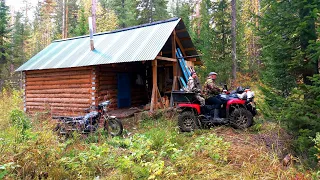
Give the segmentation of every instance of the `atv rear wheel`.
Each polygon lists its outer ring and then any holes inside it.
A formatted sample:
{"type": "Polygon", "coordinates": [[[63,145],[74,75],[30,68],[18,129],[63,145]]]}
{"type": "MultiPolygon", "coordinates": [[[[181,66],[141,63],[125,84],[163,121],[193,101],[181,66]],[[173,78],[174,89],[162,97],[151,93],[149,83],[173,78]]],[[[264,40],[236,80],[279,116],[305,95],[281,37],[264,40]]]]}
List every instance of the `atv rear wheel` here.
{"type": "Polygon", "coordinates": [[[178,125],[181,131],[184,132],[190,132],[194,130],[199,128],[199,124],[197,119],[195,115],[192,111],[185,111],[180,114],[179,113],[178,120],[178,125]]]}
{"type": "Polygon", "coordinates": [[[230,119],[230,123],[232,127],[239,129],[245,129],[249,127],[253,124],[253,117],[251,112],[243,108],[236,108],[231,114],[230,119]]]}

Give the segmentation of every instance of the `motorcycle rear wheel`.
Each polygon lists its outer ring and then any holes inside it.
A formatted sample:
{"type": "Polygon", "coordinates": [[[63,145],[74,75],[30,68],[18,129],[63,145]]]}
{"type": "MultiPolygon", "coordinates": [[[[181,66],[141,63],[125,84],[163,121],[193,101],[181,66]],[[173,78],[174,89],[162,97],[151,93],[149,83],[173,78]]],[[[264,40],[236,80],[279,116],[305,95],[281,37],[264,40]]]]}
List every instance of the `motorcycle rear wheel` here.
{"type": "Polygon", "coordinates": [[[123,126],[121,121],[120,120],[116,118],[111,118],[113,119],[106,120],[104,123],[104,130],[108,132],[111,136],[118,136],[122,135],[123,130],[123,126]]]}
{"type": "Polygon", "coordinates": [[[68,139],[71,135],[70,132],[66,131],[66,130],[62,123],[57,123],[57,124],[54,128],[53,130],[58,136],[60,140],[64,141],[68,139]]]}

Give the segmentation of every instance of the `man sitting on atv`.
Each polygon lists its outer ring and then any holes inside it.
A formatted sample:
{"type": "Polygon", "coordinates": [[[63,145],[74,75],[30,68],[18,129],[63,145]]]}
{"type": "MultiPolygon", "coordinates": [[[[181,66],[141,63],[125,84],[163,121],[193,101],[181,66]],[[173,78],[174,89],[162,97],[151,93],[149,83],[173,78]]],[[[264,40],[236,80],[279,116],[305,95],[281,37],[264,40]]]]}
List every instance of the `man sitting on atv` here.
{"type": "Polygon", "coordinates": [[[213,72],[210,72],[208,75],[207,79],[203,87],[203,93],[206,99],[208,105],[214,105],[214,119],[216,120],[220,120],[219,115],[219,113],[222,103],[220,99],[216,97],[216,96],[220,94],[221,90],[217,85],[216,87],[215,81],[217,77],[217,73],[213,72]]]}
{"type": "Polygon", "coordinates": [[[197,83],[196,80],[197,76],[196,72],[191,72],[191,75],[188,80],[187,87],[187,91],[190,92],[194,92],[195,94],[196,99],[200,102],[201,107],[203,107],[205,104],[205,99],[202,97],[201,96],[200,91],[201,93],[201,88],[200,83],[197,83]]]}

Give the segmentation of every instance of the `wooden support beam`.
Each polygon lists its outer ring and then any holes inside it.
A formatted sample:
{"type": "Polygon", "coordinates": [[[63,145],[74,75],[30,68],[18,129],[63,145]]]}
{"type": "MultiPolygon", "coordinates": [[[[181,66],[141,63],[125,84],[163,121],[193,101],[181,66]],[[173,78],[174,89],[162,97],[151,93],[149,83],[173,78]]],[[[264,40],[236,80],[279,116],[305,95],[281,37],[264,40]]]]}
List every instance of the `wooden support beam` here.
{"type": "Polygon", "coordinates": [[[181,42],[177,36],[175,36],[176,43],[179,45],[180,49],[182,52],[183,56],[187,56],[185,52],[184,47],[183,47],[181,42]]]}
{"type": "Polygon", "coordinates": [[[192,51],[197,50],[193,47],[191,48],[186,48],[183,50],[188,51],[192,51]]]}
{"type": "Polygon", "coordinates": [[[152,95],[151,100],[150,111],[152,112],[157,109],[157,101],[158,103],[157,96],[157,61],[156,59],[152,61],[152,74],[153,82],[152,95]]]}
{"type": "MultiPolygon", "coordinates": [[[[176,32],[177,31],[173,30],[172,35],[172,50],[171,55],[172,53],[172,58],[176,58],[176,32]]],[[[180,75],[180,68],[179,70],[180,66],[179,68],[178,63],[177,61],[175,62],[173,62],[173,77],[180,75]]],[[[175,81],[173,81],[173,87],[176,87],[177,86],[177,82],[175,81]]],[[[175,90],[177,89],[172,89],[175,90]]]]}
{"type": "Polygon", "coordinates": [[[176,30],[176,33],[184,32],[188,30],[186,29],[179,29],[181,30],[176,30]]]}
{"type": "Polygon", "coordinates": [[[184,38],[180,38],[179,37],[180,41],[184,41],[191,40],[191,38],[189,37],[182,37],[184,38]]]}
{"type": "Polygon", "coordinates": [[[159,56],[157,56],[156,59],[161,60],[169,61],[176,62],[177,62],[177,59],[165,57],[159,56]]]}
{"type": "Polygon", "coordinates": [[[163,51],[163,54],[171,54],[173,52],[171,51],[163,51]]]}
{"type": "Polygon", "coordinates": [[[196,58],[192,57],[194,58],[186,58],[186,61],[190,61],[195,62],[196,60],[196,58]]]}
{"type": "Polygon", "coordinates": [[[176,32],[174,29],[171,36],[172,42],[172,49],[171,54],[172,52],[172,58],[176,58],[176,39],[175,41],[176,37],[176,32]]]}

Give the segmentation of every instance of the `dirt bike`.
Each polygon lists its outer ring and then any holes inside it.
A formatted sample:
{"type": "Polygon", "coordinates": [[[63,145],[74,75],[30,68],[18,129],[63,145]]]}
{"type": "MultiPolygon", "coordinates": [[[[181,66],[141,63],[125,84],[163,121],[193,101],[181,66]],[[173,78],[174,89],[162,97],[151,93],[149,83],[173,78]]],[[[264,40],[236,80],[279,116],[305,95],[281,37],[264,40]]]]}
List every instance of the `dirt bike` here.
{"type": "Polygon", "coordinates": [[[206,106],[200,107],[199,101],[195,97],[195,93],[190,92],[178,91],[173,91],[172,94],[174,102],[178,104],[177,110],[179,114],[178,117],[178,125],[181,131],[185,132],[189,132],[195,130],[193,129],[208,127],[217,124],[230,124],[233,128],[244,129],[250,127],[253,123],[253,118],[257,113],[254,101],[254,93],[248,88],[246,89],[240,88],[230,93],[225,88],[224,92],[215,97],[217,97],[223,102],[219,111],[219,118],[214,118],[214,105],[208,105],[206,100],[206,106]]]}
{"type": "Polygon", "coordinates": [[[74,132],[76,132],[82,134],[87,134],[95,132],[98,130],[101,119],[103,122],[103,130],[107,132],[112,136],[118,136],[122,134],[123,130],[123,126],[121,121],[114,116],[112,116],[108,115],[107,111],[107,107],[110,103],[110,101],[104,101],[97,106],[99,107],[94,107],[94,106],[88,109],[86,109],[87,114],[84,116],[79,116],[75,117],[65,116],[55,117],[58,119],[58,123],[54,130],[58,132],[59,135],[64,135],[65,137],[69,137],[74,132]],[[91,110],[89,109],[94,109],[93,111],[89,112],[91,110]]]}

